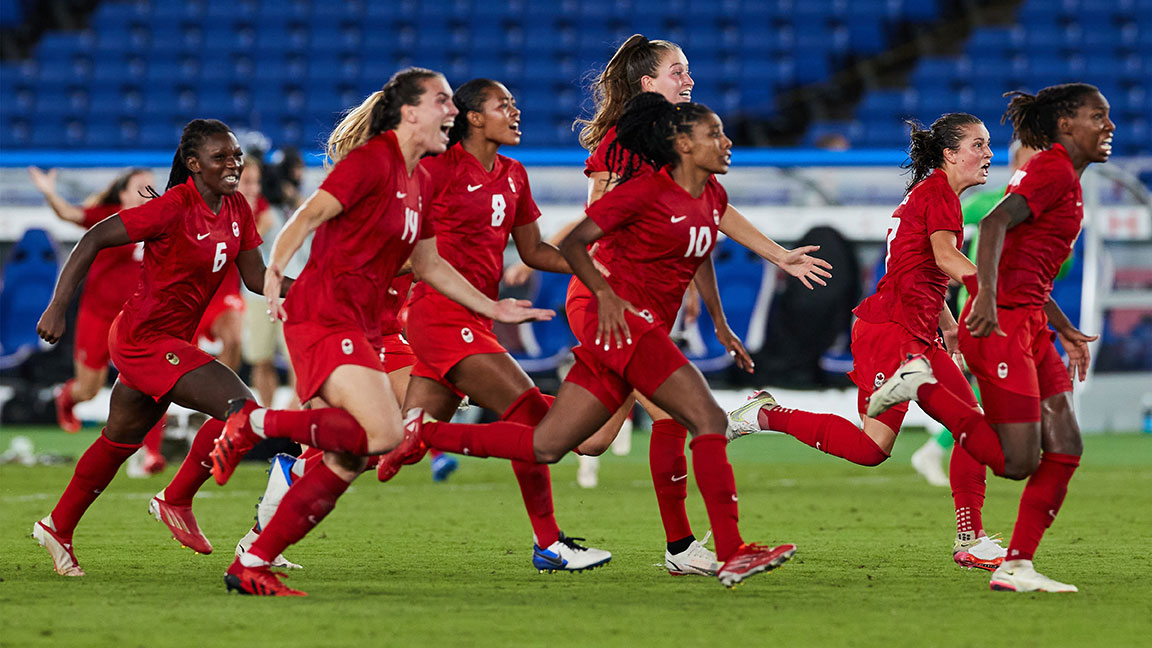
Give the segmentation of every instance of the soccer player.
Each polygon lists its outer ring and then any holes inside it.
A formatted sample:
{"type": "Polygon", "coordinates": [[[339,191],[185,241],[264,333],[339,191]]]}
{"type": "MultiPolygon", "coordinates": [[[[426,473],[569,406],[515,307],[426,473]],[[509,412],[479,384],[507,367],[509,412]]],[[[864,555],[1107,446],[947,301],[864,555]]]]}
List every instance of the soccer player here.
{"type": "MultiPolygon", "coordinates": [[[[927,130],[913,126],[909,154],[911,177],[904,200],[894,213],[887,235],[886,271],[875,292],[857,306],[851,344],[854,366],[849,375],[858,387],[858,405],[863,426],[833,414],[809,412],[780,407],[768,392],[760,392],[730,415],[729,438],[766,430],[782,431],[821,451],[863,466],[875,466],[888,459],[909,405],[900,402],[882,414],[873,414],[868,400],[886,379],[894,375],[909,353],[927,356],[939,381],[953,396],[934,402],[920,401],[927,412],[953,430],[968,430],[956,418],[966,416],[980,417],[975,398],[954,357],[958,356],[957,323],[944,298],[950,277],[958,281],[976,268],[962,253],[963,226],[959,196],[966,189],[986,183],[991,157],[988,131],[980,120],[962,112],[942,115],[927,130]],[[951,407],[958,397],[961,407],[951,407]]],[[[981,515],[985,492],[985,468],[960,443],[953,452],[950,476],[956,510],[957,533],[952,556],[959,565],[994,570],[1004,558],[1005,550],[984,532],[981,515]]],[[[993,456],[1001,451],[995,434],[985,423],[982,429],[993,456]]]]}
{"type": "Polygon", "coordinates": [[[1083,381],[1090,363],[1089,342],[1096,339],[1077,330],[1050,297],[1054,279],[1079,234],[1084,213],[1080,177],[1090,163],[1108,161],[1115,126],[1109,117],[1109,103],[1096,87],[1081,82],[1046,87],[1034,95],[1013,91],[1005,116],[1013,123],[1015,139],[1030,147],[1042,150],[1012,176],[1005,198],[981,221],[976,275],[964,281],[972,296],[961,315],[960,346],[980,387],[987,418],[994,423],[1002,439],[1007,461],[1016,464],[1020,475],[1028,475],[1006,559],[994,573],[989,586],[994,590],[1023,591],[1077,591],[1077,587],[1055,581],[1035,571],[1032,560],[1041,538],[1058,513],[1082,453],[1082,441],[1073,409],[1071,375],[1083,381]],[[1052,342],[1057,335],[1070,361],[1066,370],[1052,342]]]}
{"type": "MultiPolygon", "coordinates": [[[[541,214],[532,197],[527,174],[522,164],[498,153],[500,147],[520,144],[520,112],[505,85],[489,79],[474,79],[462,85],[452,97],[459,112],[450,133],[447,152],[420,162],[428,174],[429,221],[441,256],[490,299],[497,296],[507,240],[512,237],[523,261],[532,268],[566,274],[572,271],[555,246],[542,241],[536,221],[541,214]]],[[[402,411],[420,407],[438,419],[449,420],[465,394],[474,403],[503,414],[501,419],[535,426],[544,417],[553,399],[544,395],[495,338],[491,319],[461,306],[422,281],[416,284],[408,304],[408,338],[419,360],[414,369],[402,411]]],[[[534,462],[512,461],[534,536],[533,566],[542,571],[580,571],[608,563],[611,553],[582,546],[560,531],[554,514],[549,466],[534,462]]],[[[420,451],[406,457],[394,452],[381,458],[377,473],[381,481],[388,481],[403,464],[420,460],[420,451]]]]}
{"type": "Polygon", "coordinates": [[[84,576],[73,552],[72,535],[80,518],[173,402],[212,416],[197,432],[188,455],[170,484],[149,502],[149,512],[166,524],[179,542],[200,553],[211,553],[212,546],[200,531],[191,510],[192,497],[209,475],[206,462],[215,438],[220,434],[230,399],[252,396],[248,389],[231,370],[189,343],[206,305],[229,265],[236,264],[249,289],[261,290],[264,264],[256,247],[260,242],[248,204],[236,193],[243,164],[242,151],[233,133],[222,121],[197,119],[185,125],[164,194],[134,208],[126,209],[99,222],[82,237],[65,264],[50,303],[37,326],[39,336],[52,344],[64,334],[66,306],[100,250],[145,241],[140,285],[113,322],[109,336],[110,356],[120,373],[112,391],[108,422],[102,433],[78,461],[72,479],[52,512],[33,526],[33,535],[51,554],[57,573],[68,576],[84,576]]]}
{"type": "MultiPolygon", "coordinates": [[[[74,405],[92,399],[106,382],[109,362],[108,331],[124,304],[138,287],[143,251],[142,244],[131,244],[104,250],[98,253],[89,272],[80,301],[74,344],[75,377],[67,381],[58,391],[55,398],[57,421],[61,428],[70,433],[79,432],[82,424],[73,412],[74,405]]],[[[28,170],[32,185],[40,191],[58,217],[88,229],[122,209],[139,206],[147,200],[146,188],[154,182],[152,171],[136,167],[123,173],[84,207],[71,205],[56,193],[56,169],[45,172],[30,166],[28,170]]],[[[145,474],[154,474],[164,470],[165,462],[160,450],[166,419],[162,417],[145,438],[145,456],[142,468],[145,474]]]]}
{"type": "MultiPolygon", "coordinates": [[[[690,101],[694,84],[686,56],[679,46],[667,40],[652,40],[637,33],[622,43],[591,88],[596,111],[590,120],[582,120],[581,143],[590,153],[585,170],[588,181],[588,206],[593,205],[616,185],[625,170],[618,166],[625,158],[611,159],[608,153],[616,137],[617,123],[628,101],[643,92],[657,92],[673,105],[690,101]]],[[[615,440],[637,397],[653,420],[649,451],[650,468],[666,538],[665,567],[672,575],[714,575],[718,566],[714,553],[696,539],[685,509],[687,489],[686,427],[638,393],[629,397],[606,424],[580,446],[581,461],[602,454],[615,440]]],[[[819,249],[815,245],[788,251],[760,233],[733,207],[727,204],[720,227],[725,234],[761,255],[811,287],[810,281],[822,284],[830,264],[807,255],[819,249]]],[[[728,326],[720,302],[711,257],[703,259],[695,283],[715,325],[717,338],[725,345],[740,367],[751,373],[753,364],[739,339],[728,326]]],[[[649,172],[642,161],[633,161],[640,166],[629,171],[634,174],[649,172]]]]}
{"type": "Polygon", "coordinates": [[[620,158],[624,174],[618,187],[588,208],[588,215],[563,242],[561,250],[580,282],[570,290],[567,309],[574,333],[581,343],[575,350],[576,360],[548,413],[535,428],[507,421],[483,425],[439,424],[416,409],[409,417],[403,449],[424,442],[438,449],[481,457],[493,456],[552,464],[589,438],[612,416],[635,388],[691,430],[694,470],[715,535],[717,559],[724,561],[716,577],[729,587],[752,575],[778,566],[795,554],[794,544],[771,547],[744,543],[740,536],[734,479],[725,451],[724,416],[700,373],[667,336],[686,288],[714,245],[727,205],[726,194],[712,174],[727,172],[731,145],[717,116],[701,104],[686,103],[674,105],[656,93],[645,93],[634,99],[621,117],[610,159],[620,158]],[[633,175],[633,157],[661,171],[633,175]],[[587,248],[596,242],[594,254],[599,270],[587,248]]]}
{"type": "Polygon", "coordinates": [[[366,456],[391,451],[404,436],[397,400],[385,396],[390,390],[386,370],[380,359],[381,326],[387,312],[387,287],[411,254],[414,270],[441,293],[486,316],[510,323],[552,316],[552,311],[528,308],[527,302],[489,300],[438,255],[433,232],[424,224],[427,172],[417,165],[422,155],[444,152],[456,111],[450,86],[441,74],[418,67],[398,71],[382,88],[346,114],[330,136],[327,153],[336,164],[319,189],[295,213],[277,237],[265,278],[265,291],[281,292],[282,268],[308,234],[315,232],[311,256],[285,304],[277,296],[269,300],[269,314],[283,320],[301,403],[317,398],[312,410],[274,411],[261,408],[250,398],[232,402],[228,422],[212,453],[212,472],[218,483],[225,483],[241,457],[262,437],[285,437],[325,451],[323,459],[292,484],[275,514],[249,549],[232,562],[225,579],[228,589],[256,595],[304,595],[286,586],[269,569],[269,563],[318,524],[367,463],[366,456]]]}

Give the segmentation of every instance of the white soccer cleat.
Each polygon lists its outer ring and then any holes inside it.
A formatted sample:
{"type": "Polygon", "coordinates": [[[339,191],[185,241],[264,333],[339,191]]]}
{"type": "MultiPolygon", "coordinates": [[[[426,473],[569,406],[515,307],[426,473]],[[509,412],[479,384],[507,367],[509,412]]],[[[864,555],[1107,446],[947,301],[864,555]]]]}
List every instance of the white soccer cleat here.
{"type": "Polygon", "coordinates": [[[583,455],[578,455],[578,461],[577,482],[580,487],[587,489],[596,488],[598,484],[598,473],[601,459],[597,456],[583,455]]]}
{"type": "Polygon", "coordinates": [[[269,471],[269,477],[265,492],[258,503],[256,520],[258,529],[262,529],[271,519],[278,507],[282,499],[294,481],[296,477],[292,470],[298,458],[280,452],[273,458],[269,471]]]}
{"type": "Polygon", "coordinates": [[[921,354],[913,355],[895,371],[894,375],[887,380],[873,392],[868,403],[867,416],[874,418],[885,412],[893,406],[915,399],[920,386],[927,383],[936,383],[930,364],[925,356],[921,354]]]}
{"type": "MultiPolygon", "coordinates": [[[[246,535],[238,542],[235,553],[238,558],[249,550],[259,535],[255,529],[250,529],[246,535]]],[[[286,559],[280,554],[268,564],[269,567],[291,569],[302,569],[303,567],[286,559]]]]}
{"type": "Polygon", "coordinates": [[[1035,571],[1032,561],[1028,560],[1004,561],[991,576],[990,589],[994,591],[1038,592],[1079,592],[1076,586],[1055,581],[1035,571]]]}
{"type": "Polygon", "coordinates": [[[72,543],[57,535],[50,515],[34,524],[32,535],[37,541],[39,545],[44,547],[53,559],[55,571],[63,576],[76,577],[84,576],[85,572],[79,566],[72,549],[72,543]]]}
{"type": "Polygon", "coordinates": [[[715,553],[704,546],[710,534],[710,531],[705,537],[703,542],[693,541],[687,549],[677,554],[672,554],[666,550],[665,557],[665,566],[669,574],[674,576],[687,575],[715,576],[720,568],[720,564],[717,562],[715,553]]]}
{"type": "Polygon", "coordinates": [[[761,390],[750,396],[745,404],[728,413],[727,420],[726,438],[730,441],[745,435],[763,432],[758,419],[759,412],[764,408],[771,409],[778,407],[777,402],[769,392],[761,390]]]}
{"type": "Polygon", "coordinates": [[[945,487],[950,485],[949,479],[942,466],[944,455],[944,450],[933,438],[928,441],[911,455],[911,463],[913,467],[929,484],[934,486],[945,487]]]}
{"type": "Polygon", "coordinates": [[[606,564],[610,561],[612,556],[610,552],[580,545],[576,541],[583,541],[583,538],[575,538],[566,536],[561,532],[558,540],[546,549],[534,545],[533,565],[541,573],[546,571],[550,573],[558,571],[580,572],[586,569],[592,569],[606,564]]]}
{"type": "Polygon", "coordinates": [[[970,541],[964,541],[957,539],[954,544],[953,553],[953,559],[959,565],[968,569],[975,568],[994,571],[1002,564],[1007,555],[1007,551],[1001,544],[1002,540],[998,537],[990,537],[985,535],[970,541]]]}

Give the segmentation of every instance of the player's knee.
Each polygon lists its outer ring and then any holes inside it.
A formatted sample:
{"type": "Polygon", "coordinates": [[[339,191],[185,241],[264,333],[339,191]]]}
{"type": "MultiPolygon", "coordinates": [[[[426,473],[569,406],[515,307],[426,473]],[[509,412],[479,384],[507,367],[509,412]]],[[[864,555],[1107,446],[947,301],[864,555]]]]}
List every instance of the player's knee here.
{"type": "Polygon", "coordinates": [[[1036,470],[1038,466],[1040,457],[1039,452],[1034,453],[1026,453],[1022,456],[1005,457],[1005,460],[1003,477],[1012,480],[1021,480],[1026,479],[1032,475],[1036,470]]]}
{"type": "Polygon", "coordinates": [[[72,388],[72,394],[74,402],[84,402],[92,399],[98,394],[101,384],[99,381],[94,380],[92,381],[77,381],[72,388]]]}
{"type": "Polygon", "coordinates": [[[694,412],[686,422],[685,426],[691,433],[695,437],[706,434],[724,434],[726,430],[726,414],[719,406],[714,404],[702,408],[699,412],[694,412]]]}
{"type": "Polygon", "coordinates": [[[534,452],[537,462],[544,464],[554,464],[560,461],[567,452],[567,451],[557,447],[550,447],[534,446],[534,452]]]}

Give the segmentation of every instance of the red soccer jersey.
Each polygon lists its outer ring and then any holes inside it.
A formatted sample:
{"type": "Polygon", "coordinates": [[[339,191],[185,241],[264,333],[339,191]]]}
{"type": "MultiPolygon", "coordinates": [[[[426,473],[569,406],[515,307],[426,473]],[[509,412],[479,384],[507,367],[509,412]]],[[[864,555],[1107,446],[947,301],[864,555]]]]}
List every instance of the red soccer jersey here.
{"type": "MultiPolygon", "coordinates": [[[[130,244],[104,249],[98,253],[89,270],[82,297],[82,307],[110,319],[119,313],[125,302],[133,295],[139,284],[143,252],[141,244],[130,244]]],[[[89,229],[101,221],[121,210],[120,204],[91,206],[85,209],[82,226],[89,229]]]]}
{"type": "Polygon", "coordinates": [[[1070,254],[1081,229],[1083,210],[1081,183],[1065,148],[1058,143],[1051,148],[1034,156],[1011,178],[1006,194],[1020,194],[1027,202],[1032,214],[1028,219],[1007,231],[998,270],[997,301],[999,305],[1041,307],[1047,302],[1060,267],[1070,254]]]}
{"type": "Polygon", "coordinates": [[[945,172],[938,169],[914,186],[894,213],[887,236],[886,272],[877,287],[877,292],[863,301],[853,312],[862,320],[873,323],[896,322],[923,341],[930,342],[936,338],[938,319],[944,304],[949,278],[937,265],[929,238],[935,231],[951,231],[956,233],[958,250],[963,244],[963,221],[960,201],[950,186],[945,172]]]}
{"type": "Polygon", "coordinates": [[[123,326],[127,326],[131,338],[140,342],[156,335],[167,335],[190,341],[210,299],[240,252],[257,247],[261,242],[248,204],[239,193],[224,197],[218,215],[210,210],[190,178],[186,183],[169,189],[165,194],[138,207],[121,211],[120,217],[131,240],[145,242],[144,261],[139,290],[124,305],[123,326]]]}
{"type": "Polygon", "coordinates": [[[720,219],[727,206],[727,193],[715,178],[710,178],[700,198],[694,198],[674,181],[666,170],[634,178],[616,187],[587,209],[587,216],[606,233],[598,241],[594,257],[610,272],[606,279],[616,293],[641,311],[648,311],[666,330],[671,328],[687,287],[702,262],[708,257],[716,243],[720,219]]]}
{"type": "Polygon", "coordinates": [[[332,169],[320,188],[336,198],[344,208],[343,213],[321,225],[315,233],[309,259],[285,302],[290,321],[311,321],[328,328],[358,330],[370,338],[379,336],[386,313],[387,290],[394,276],[410,255],[418,239],[430,237],[433,233],[424,225],[422,190],[428,174],[419,166],[409,175],[394,132],[390,131],[373,138],[353,150],[332,169]]]}
{"type": "MultiPolygon", "coordinates": [[[[430,173],[428,223],[436,236],[438,253],[478,289],[492,299],[497,297],[503,265],[503,255],[513,228],[535,222],[541,213],[533,201],[526,171],[518,161],[497,154],[492,172],[486,171],[477,159],[458,144],[441,155],[423,160],[420,165],[430,173]]],[[[432,289],[422,282],[416,286],[417,295],[432,289]]]]}
{"type": "Polygon", "coordinates": [[[407,302],[414,277],[412,273],[394,277],[384,297],[384,318],[381,324],[381,331],[384,336],[392,335],[403,332],[404,325],[401,313],[407,302]]]}

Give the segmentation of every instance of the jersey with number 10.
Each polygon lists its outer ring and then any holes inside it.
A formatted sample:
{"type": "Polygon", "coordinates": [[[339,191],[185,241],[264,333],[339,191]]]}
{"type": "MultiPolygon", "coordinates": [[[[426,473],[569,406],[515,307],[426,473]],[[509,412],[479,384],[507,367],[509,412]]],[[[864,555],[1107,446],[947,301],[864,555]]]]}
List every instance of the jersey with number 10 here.
{"type": "Polygon", "coordinates": [[[219,213],[212,213],[190,178],[185,184],[176,186],[141,206],[120,211],[119,216],[130,239],[145,242],[143,268],[138,291],[124,304],[122,326],[132,340],[145,341],[154,336],[173,336],[187,341],[191,340],[207,305],[239,252],[255,248],[261,243],[249,205],[239,193],[223,197],[219,213]]]}
{"type": "MultiPolygon", "coordinates": [[[[492,171],[487,171],[473,155],[457,143],[439,156],[423,159],[420,165],[430,174],[428,222],[436,237],[438,253],[479,290],[492,299],[496,299],[503,266],[503,254],[513,228],[535,222],[541,214],[532,197],[525,168],[517,161],[501,155],[496,155],[492,171]]],[[[416,296],[432,289],[422,282],[415,287],[416,296]]]]}
{"type": "Polygon", "coordinates": [[[587,216],[606,233],[598,240],[594,256],[608,271],[607,280],[615,293],[641,311],[648,310],[667,331],[673,324],[685,291],[700,265],[715,247],[720,219],[727,207],[727,193],[714,177],[709,179],[700,197],[694,197],[677,184],[665,169],[636,177],[615,187],[587,209],[587,216]]]}
{"type": "Polygon", "coordinates": [[[886,273],[877,286],[877,292],[863,301],[853,312],[862,320],[873,323],[895,322],[923,341],[930,342],[936,338],[938,319],[944,304],[949,278],[937,265],[930,238],[935,231],[948,231],[956,233],[956,246],[960,250],[963,242],[963,218],[959,198],[951,188],[945,173],[938,169],[913,187],[893,215],[887,237],[886,273]]]}
{"type": "Polygon", "coordinates": [[[329,329],[361,331],[371,339],[379,335],[387,314],[388,288],[397,272],[409,257],[419,238],[428,238],[432,233],[423,225],[425,202],[421,196],[428,174],[418,165],[410,176],[394,132],[388,131],[355,148],[333,168],[320,187],[341,202],[344,211],[316,229],[308,261],[284,303],[290,321],[308,321],[329,329]]]}

